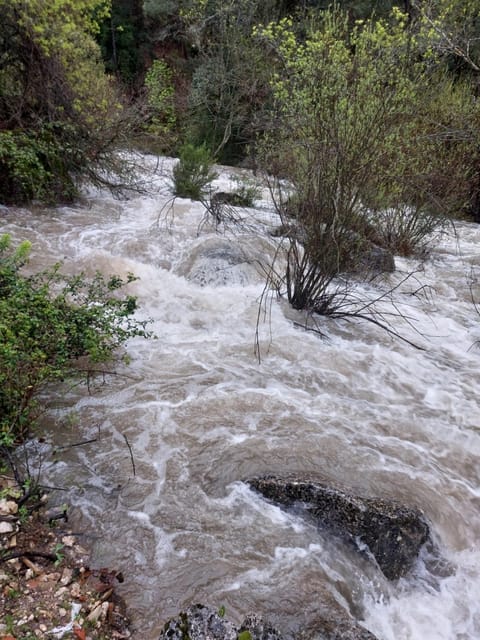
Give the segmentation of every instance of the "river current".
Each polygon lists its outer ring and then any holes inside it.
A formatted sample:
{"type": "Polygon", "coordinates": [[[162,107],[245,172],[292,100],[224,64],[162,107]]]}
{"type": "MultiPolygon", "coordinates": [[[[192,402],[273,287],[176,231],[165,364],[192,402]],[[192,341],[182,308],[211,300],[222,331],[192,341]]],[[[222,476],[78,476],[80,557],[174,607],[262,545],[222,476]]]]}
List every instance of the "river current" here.
{"type": "MultiPolygon", "coordinates": [[[[63,260],[65,270],[138,275],[128,290],[139,298],[141,318],[150,318],[155,340],[132,339],[125,348],[131,362],[87,386],[65,388],[50,406],[45,422],[48,443],[36,447],[45,484],[65,488],[54,499],[72,504],[74,530],[88,532],[84,544],[92,547],[94,565],[121,569],[126,579],[119,591],[127,600],[138,638],[155,640],[165,620],[193,602],[225,607],[227,617],[238,623],[252,610],[264,615],[280,628],[293,631],[314,621],[326,600],[335,600],[381,640],[477,640],[480,636],[480,316],[472,300],[480,301],[480,226],[462,222],[437,240],[426,260],[396,258],[397,272],[376,282],[356,285],[357,299],[366,301],[395,287],[381,303],[382,318],[420,350],[369,322],[323,319],[317,324],[324,336],[301,329],[303,318],[272,296],[265,296],[263,267],[274,255],[276,241],[265,230],[274,221],[265,199],[256,211],[240,212],[245,223],[214,227],[201,204],[179,198],[171,204],[167,177],[173,161],[162,160],[153,193],[117,200],[107,193],[87,189],[79,205],[49,209],[2,209],[2,231],[32,242],[32,269],[63,260]],[[394,498],[424,511],[449,571],[434,571],[423,556],[410,576],[390,584],[371,562],[303,520],[270,504],[247,488],[244,478],[268,473],[299,474],[330,482],[362,494],[394,498]],[[89,439],[96,442],[71,448],[63,446],[89,439]],[[261,359],[254,354],[257,328],[261,359]]],[[[215,186],[223,191],[232,188],[230,170],[223,168],[215,186]]],[[[156,168],[156,158],[145,158],[146,171],[156,168]]]]}

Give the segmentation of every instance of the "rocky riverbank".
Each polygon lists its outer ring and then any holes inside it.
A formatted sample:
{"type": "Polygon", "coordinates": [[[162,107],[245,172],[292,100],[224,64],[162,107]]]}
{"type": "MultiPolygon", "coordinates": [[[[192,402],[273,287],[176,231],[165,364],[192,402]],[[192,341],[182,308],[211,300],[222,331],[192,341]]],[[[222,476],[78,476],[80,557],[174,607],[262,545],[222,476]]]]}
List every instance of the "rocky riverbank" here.
{"type": "Polygon", "coordinates": [[[117,571],[104,568],[90,568],[88,553],[79,543],[78,537],[67,528],[66,513],[50,514],[46,508],[46,496],[36,493],[29,494],[20,491],[12,478],[0,476],[0,640],[33,640],[37,638],[75,638],[79,640],[119,640],[132,637],[123,602],[116,592],[114,586],[124,578],[117,571]]]}

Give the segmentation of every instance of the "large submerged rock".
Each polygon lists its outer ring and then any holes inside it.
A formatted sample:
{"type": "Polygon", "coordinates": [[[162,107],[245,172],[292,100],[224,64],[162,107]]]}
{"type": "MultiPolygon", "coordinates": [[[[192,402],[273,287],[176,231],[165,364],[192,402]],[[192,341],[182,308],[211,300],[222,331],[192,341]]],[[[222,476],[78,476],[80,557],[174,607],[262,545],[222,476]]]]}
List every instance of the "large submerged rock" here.
{"type": "Polygon", "coordinates": [[[223,617],[220,613],[209,607],[200,604],[196,604],[189,607],[183,612],[166,623],[159,640],[283,640],[281,634],[266,621],[254,614],[246,617],[242,624],[238,627],[223,617]]]}
{"type": "Polygon", "coordinates": [[[285,507],[299,506],[315,519],[318,525],[331,531],[355,543],[358,549],[363,551],[366,547],[388,579],[394,580],[407,574],[414,564],[422,546],[430,537],[429,528],[422,513],[417,509],[404,506],[394,501],[377,498],[361,497],[321,483],[305,480],[268,476],[253,478],[247,481],[250,486],[270,500],[285,507]]]}

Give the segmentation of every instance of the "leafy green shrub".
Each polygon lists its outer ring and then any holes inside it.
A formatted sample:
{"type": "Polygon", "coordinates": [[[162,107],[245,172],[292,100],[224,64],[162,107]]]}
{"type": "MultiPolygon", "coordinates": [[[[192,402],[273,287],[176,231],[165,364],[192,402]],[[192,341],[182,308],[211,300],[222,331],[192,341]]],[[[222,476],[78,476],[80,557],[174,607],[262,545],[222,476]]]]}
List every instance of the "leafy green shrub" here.
{"type": "Polygon", "coordinates": [[[45,383],[78,374],[78,358],[85,357],[89,363],[101,363],[111,359],[116,349],[132,336],[148,337],[144,322],[139,322],[132,317],[136,309],[136,299],[131,296],[118,296],[118,289],[135,278],[130,274],[126,281],[114,275],[107,279],[98,273],[90,281],[82,274],[71,276],[62,275],[58,265],[32,276],[22,275],[21,270],[28,260],[30,246],[28,242],[22,243],[16,250],[12,250],[9,235],[2,235],[0,239],[0,448],[12,446],[15,442],[28,436],[39,410],[36,396],[45,383]]]}
{"type": "Polygon", "coordinates": [[[167,149],[172,149],[176,141],[176,115],[175,110],[173,76],[172,71],[168,65],[162,60],[154,60],[145,77],[145,85],[147,93],[148,121],[146,128],[146,133],[161,138],[163,146],[167,149]]]}
{"type": "Polygon", "coordinates": [[[71,200],[77,192],[68,167],[68,151],[64,149],[59,138],[55,139],[51,127],[45,127],[34,136],[21,131],[0,131],[0,198],[6,204],[26,202],[36,199],[46,202],[54,202],[58,200],[71,200]]]}
{"type": "Polygon", "coordinates": [[[191,144],[185,144],[180,150],[178,163],[173,167],[174,194],[177,196],[199,200],[204,196],[207,188],[217,176],[216,172],[212,170],[214,160],[209,150],[204,145],[197,147],[191,144]]]}

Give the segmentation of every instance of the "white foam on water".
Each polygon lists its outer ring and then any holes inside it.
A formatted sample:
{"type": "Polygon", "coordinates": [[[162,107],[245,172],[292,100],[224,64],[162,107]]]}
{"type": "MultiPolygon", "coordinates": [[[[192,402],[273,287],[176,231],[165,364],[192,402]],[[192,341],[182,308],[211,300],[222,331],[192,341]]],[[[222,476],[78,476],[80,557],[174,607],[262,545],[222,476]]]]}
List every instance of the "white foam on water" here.
{"type": "MultiPolygon", "coordinates": [[[[262,298],[264,287],[255,260],[271,261],[277,241],[264,232],[273,215],[263,200],[255,233],[255,211],[244,212],[249,225],[214,229],[201,204],[184,199],[170,200],[167,175],[176,160],[166,159],[154,181],[156,192],[121,202],[95,189],[87,193],[83,204],[38,212],[13,208],[2,211],[3,227],[17,240],[30,239],[33,244],[31,271],[64,259],[64,270],[138,275],[127,290],[139,298],[141,318],[151,318],[156,340],[133,339],[126,347],[132,364],[116,366],[116,374],[94,384],[90,395],[84,386],[61,391],[50,411],[51,421],[62,421],[62,428],[51,429],[54,446],[95,437],[95,444],[62,450],[58,464],[48,460],[48,450],[42,452],[46,483],[71,488],[65,499],[76,507],[79,524],[92,529],[94,561],[121,569],[128,578],[122,588],[145,640],[155,639],[164,620],[193,601],[226,607],[238,620],[253,609],[288,627],[289,620],[314,621],[322,597],[347,609],[382,640],[477,640],[480,636],[480,496],[479,317],[471,298],[480,301],[480,226],[466,223],[457,225],[457,237],[445,235],[425,262],[396,257],[397,272],[372,284],[357,284],[357,300],[367,300],[396,288],[377,303],[377,320],[386,323],[420,350],[368,322],[320,319],[318,326],[326,339],[299,328],[306,319],[272,297],[262,298]],[[372,562],[293,513],[287,513],[253,493],[242,480],[264,473],[312,475],[364,494],[393,498],[424,510],[442,554],[455,570],[442,578],[420,563],[412,577],[389,585],[372,562]],[[254,351],[257,327],[262,358],[259,363],[254,351]]],[[[230,190],[230,170],[221,168],[216,188],[230,190]]],[[[154,168],[158,159],[146,157],[146,165],[154,168]]]]}

